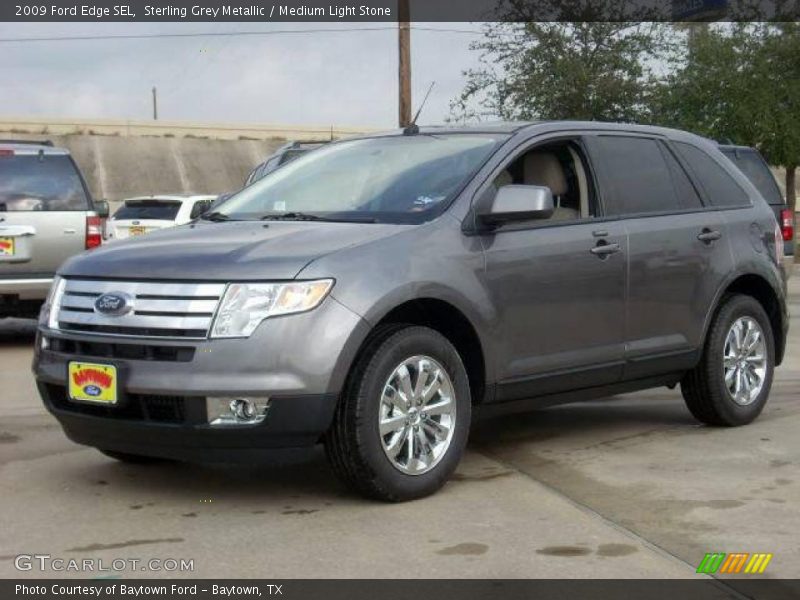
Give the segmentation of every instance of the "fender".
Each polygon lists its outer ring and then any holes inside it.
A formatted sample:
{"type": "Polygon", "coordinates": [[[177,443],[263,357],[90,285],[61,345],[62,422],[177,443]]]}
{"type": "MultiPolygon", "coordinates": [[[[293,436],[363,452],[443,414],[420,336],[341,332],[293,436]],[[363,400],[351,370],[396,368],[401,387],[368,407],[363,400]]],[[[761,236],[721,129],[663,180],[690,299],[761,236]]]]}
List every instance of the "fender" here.
{"type": "MultiPolygon", "coordinates": [[[[485,368],[485,380],[488,387],[495,383],[495,371],[494,359],[496,355],[493,335],[498,317],[493,305],[483,290],[475,292],[483,296],[479,298],[468,299],[459,291],[437,282],[428,281],[426,282],[409,282],[394,288],[382,296],[380,300],[372,304],[366,314],[360,315],[368,326],[365,331],[361,328],[353,333],[347,345],[357,342],[356,348],[360,348],[374,327],[397,307],[408,302],[429,299],[442,301],[452,306],[462,314],[472,326],[478,337],[484,358],[485,368]],[[476,310],[476,305],[487,309],[485,313],[476,310]]],[[[335,289],[331,296],[338,302],[343,303],[335,297],[335,289]]]]}
{"type": "MultiPolygon", "coordinates": [[[[713,318],[716,313],[723,296],[733,282],[744,276],[752,276],[757,277],[767,283],[773,291],[780,305],[780,314],[782,329],[779,333],[784,339],[787,321],[787,308],[784,288],[778,280],[778,276],[758,263],[752,262],[741,266],[727,275],[716,291],[709,310],[704,318],[702,339],[704,344],[713,318]]],[[[783,356],[782,348],[776,348],[776,365],[781,363],[783,356]]]]}

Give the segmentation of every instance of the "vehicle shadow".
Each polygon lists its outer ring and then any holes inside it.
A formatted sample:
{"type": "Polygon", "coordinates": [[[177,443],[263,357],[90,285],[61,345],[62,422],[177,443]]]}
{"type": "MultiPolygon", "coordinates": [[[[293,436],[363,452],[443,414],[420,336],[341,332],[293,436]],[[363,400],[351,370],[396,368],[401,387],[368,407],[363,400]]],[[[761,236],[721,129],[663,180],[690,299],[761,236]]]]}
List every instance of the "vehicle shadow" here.
{"type": "Polygon", "coordinates": [[[476,447],[502,443],[527,442],[539,442],[562,437],[582,438],[589,442],[598,438],[607,438],[639,432],[687,427],[696,427],[698,423],[685,407],[679,390],[664,389],[604,398],[592,401],[545,408],[533,411],[478,420],[473,427],[469,442],[476,447]]]}
{"type": "MultiPolygon", "coordinates": [[[[101,485],[104,494],[113,491],[123,497],[150,498],[157,504],[174,502],[206,509],[205,503],[217,508],[230,507],[259,514],[263,512],[321,510],[320,506],[373,504],[351,492],[334,477],[320,445],[313,448],[266,452],[255,461],[220,464],[166,462],[147,465],[124,464],[101,456],[77,468],[75,474],[87,483],[101,485]]],[[[590,445],[623,436],[684,427],[688,430],[697,425],[680,400],[680,393],[659,393],[657,397],[643,400],[627,397],[613,397],[594,402],[544,409],[533,412],[479,421],[473,429],[468,450],[479,453],[500,446],[542,442],[552,438],[569,437],[580,445],[590,445]]]]}
{"type": "Polygon", "coordinates": [[[186,508],[217,509],[235,506],[237,510],[251,510],[256,515],[272,505],[280,505],[281,510],[291,510],[299,504],[329,502],[358,504],[366,501],[347,490],[334,476],[330,469],[321,446],[312,448],[265,453],[254,462],[216,463],[187,463],[167,461],[142,465],[121,463],[110,459],[98,465],[95,461],[79,468],[74,474],[99,486],[105,496],[108,491],[127,498],[151,498],[155,503],[185,504],[186,508]]]}
{"type": "Polygon", "coordinates": [[[37,324],[36,320],[30,319],[0,318],[0,346],[5,345],[11,345],[34,342],[37,324]]]}

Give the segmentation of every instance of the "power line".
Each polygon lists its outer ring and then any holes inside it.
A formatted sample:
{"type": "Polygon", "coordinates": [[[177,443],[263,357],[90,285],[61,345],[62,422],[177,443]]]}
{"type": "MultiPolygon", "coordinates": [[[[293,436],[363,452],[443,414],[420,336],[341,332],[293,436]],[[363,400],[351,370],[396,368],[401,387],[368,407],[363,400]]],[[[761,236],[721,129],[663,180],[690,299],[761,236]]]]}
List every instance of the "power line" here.
{"type": "MultiPolygon", "coordinates": [[[[343,33],[382,31],[396,31],[396,26],[381,26],[377,27],[347,28],[335,29],[324,28],[288,30],[256,31],[210,32],[177,33],[139,34],[69,36],[37,37],[0,38],[0,43],[51,42],[76,41],[127,40],[178,38],[218,37],[251,36],[259,36],[305,34],[343,33]]],[[[473,30],[413,26],[409,29],[416,31],[451,33],[474,35],[480,35],[481,31],[473,30]]]]}

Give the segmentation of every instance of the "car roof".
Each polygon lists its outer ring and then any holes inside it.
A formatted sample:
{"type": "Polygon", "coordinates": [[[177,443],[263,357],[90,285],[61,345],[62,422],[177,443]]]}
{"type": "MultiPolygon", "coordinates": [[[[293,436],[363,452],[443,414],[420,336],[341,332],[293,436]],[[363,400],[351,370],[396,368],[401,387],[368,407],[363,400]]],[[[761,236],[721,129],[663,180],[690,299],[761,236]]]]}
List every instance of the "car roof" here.
{"type": "Polygon", "coordinates": [[[0,147],[4,150],[12,150],[15,154],[26,155],[43,153],[49,155],[69,155],[69,150],[65,148],[53,146],[52,142],[48,141],[36,141],[0,139],[0,147]]]}
{"type": "Polygon", "coordinates": [[[729,144],[719,144],[720,150],[725,151],[748,152],[760,153],[757,148],[749,146],[729,144]]]}
{"type": "Polygon", "coordinates": [[[158,195],[142,196],[133,197],[124,199],[123,202],[133,201],[154,200],[163,200],[183,202],[193,200],[211,200],[216,199],[219,195],[210,195],[206,194],[202,195],[198,194],[156,194],[158,195]]]}
{"type": "MultiPolygon", "coordinates": [[[[512,135],[519,134],[556,132],[565,130],[606,131],[636,133],[654,135],[682,141],[691,141],[702,145],[717,144],[706,138],[686,131],[653,125],[644,125],[629,123],[594,121],[564,120],[541,120],[543,121],[510,122],[506,121],[490,122],[462,125],[419,126],[419,135],[470,134],[501,134],[512,135]]],[[[349,139],[364,139],[378,137],[400,136],[404,135],[404,129],[398,129],[366,135],[358,136],[349,139]]]]}

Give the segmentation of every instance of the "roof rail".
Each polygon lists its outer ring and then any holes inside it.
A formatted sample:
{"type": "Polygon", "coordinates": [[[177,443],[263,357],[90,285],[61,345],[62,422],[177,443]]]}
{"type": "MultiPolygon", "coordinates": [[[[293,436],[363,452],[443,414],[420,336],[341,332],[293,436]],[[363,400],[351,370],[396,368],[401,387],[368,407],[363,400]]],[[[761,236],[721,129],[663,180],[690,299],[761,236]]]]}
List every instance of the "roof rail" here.
{"type": "Polygon", "coordinates": [[[49,140],[35,141],[37,140],[26,140],[4,139],[0,139],[0,144],[9,144],[32,145],[40,145],[52,147],[54,146],[53,142],[49,140]]]}

